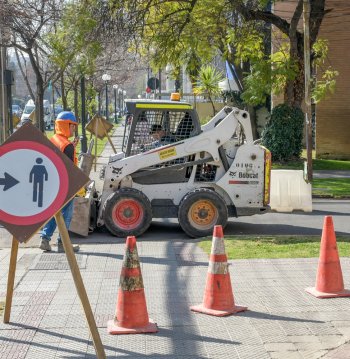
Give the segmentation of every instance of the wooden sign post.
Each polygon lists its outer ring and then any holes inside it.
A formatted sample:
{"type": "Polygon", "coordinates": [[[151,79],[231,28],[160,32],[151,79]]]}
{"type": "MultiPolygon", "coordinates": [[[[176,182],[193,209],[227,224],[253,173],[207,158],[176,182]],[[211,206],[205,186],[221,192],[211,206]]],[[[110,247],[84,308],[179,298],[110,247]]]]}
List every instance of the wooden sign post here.
{"type": "Polygon", "coordinates": [[[0,187],[0,223],[13,235],[9,268],[4,319],[4,323],[9,323],[11,310],[18,249],[18,242],[27,242],[51,217],[55,217],[73,278],[91,334],[98,359],[105,359],[105,353],[82,279],[70,239],[61,212],[61,208],[74,197],[79,190],[91,180],[65,155],[57,148],[37,129],[31,124],[27,122],[0,146],[0,187]]]}
{"type": "Polygon", "coordinates": [[[15,276],[17,259],[18,249],[18,242],[13,236],[12,240],[11,253],[9,267],[7,286],[7,290],[5,306],[4,315],[4,320],[3,318],[4,323],[9,323],[10,317],[13,294],[15,276]]]}

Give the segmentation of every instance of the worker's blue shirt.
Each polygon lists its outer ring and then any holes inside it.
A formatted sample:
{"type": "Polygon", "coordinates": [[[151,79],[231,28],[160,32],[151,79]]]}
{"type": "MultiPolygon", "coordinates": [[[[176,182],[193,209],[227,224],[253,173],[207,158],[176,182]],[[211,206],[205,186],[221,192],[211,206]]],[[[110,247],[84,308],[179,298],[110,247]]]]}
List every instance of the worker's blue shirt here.
{"type": "Polygon", "coordinates": [[[176,138],[175,137],[166,135],[167,136],[164,136],[159,140],[153,142],[152,145],[155,147],[159,147],[164,146],[168,144],[176,142],[176,138]]]}

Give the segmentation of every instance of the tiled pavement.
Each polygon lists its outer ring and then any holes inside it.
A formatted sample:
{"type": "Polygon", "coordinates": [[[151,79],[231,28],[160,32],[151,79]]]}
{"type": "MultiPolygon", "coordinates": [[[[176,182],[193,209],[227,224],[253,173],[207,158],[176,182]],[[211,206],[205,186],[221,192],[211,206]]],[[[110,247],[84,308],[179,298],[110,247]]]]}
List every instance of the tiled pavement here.
{"type": "MultiPolygon", "coordinates": [[[[107,334],[106,327],[107,320],[112,319],[115,311],[117,291],[125,244],[120,238],[113,243],[85,244],[77,256],[82,276],[108,358],[258,358],[350,358],[349,345],[340,346],[350,340],[350,298],[326,299],[317,299],[305,292],[306,287],[314,285],[317,259],[251,260],[238,260],[230,262],[230,272],[236,304],[248,306],[249,311],[223,318],[219,318],[191,312],[188,306],[201,303],[205,284],[208,259],[192,241],[148,241],[138,240],[138,248],[145,288],[149,316],[158,323],[159,332],[155,334],[146,334],[115,336],[107,334]],[[338,352],[331,350],[339,347],[338,352]]],[[[64,255],[55,253],[46,254],[35,248],[20,248],[10,324],[0,324],[0,358],[92,358],[96,357],[79,299],[64,255]]],[[[9,255],[10,249],[1,249],[0,254],[0,296],[5,298],[9,255]]],[[[341,258],[345,287],[350,288],[350,258],[341,258]]]]}

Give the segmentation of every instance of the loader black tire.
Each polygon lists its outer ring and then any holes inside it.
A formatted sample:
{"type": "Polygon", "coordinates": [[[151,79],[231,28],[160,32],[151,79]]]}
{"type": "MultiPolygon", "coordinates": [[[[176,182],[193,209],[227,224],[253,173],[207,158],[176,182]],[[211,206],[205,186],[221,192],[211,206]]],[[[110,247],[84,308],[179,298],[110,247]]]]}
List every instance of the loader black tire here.
{"type": "Polygon", "coordinates": [[[105,202],[103,212],[105,225],[110,233],[118,237],[135,236],[139,236],[145,232],[151,224],[152,218],[152,210],[150,200],[141,191],[131,188],[121,188],[109,196],[105,202]]]}
{"type": "Polygon", "coordinates": [[[213,227],[216,225],[220,225],[224,228],[227,224],[228,214],[227,206],[221,196],[214,191],[206,188],[199,188],[201,189],[196,189],[186,194],[180,203],[179,207],[178,216],[179,223],[185,233],[191,237],[202,237],[211,235],[213,231],[213,227]]]}

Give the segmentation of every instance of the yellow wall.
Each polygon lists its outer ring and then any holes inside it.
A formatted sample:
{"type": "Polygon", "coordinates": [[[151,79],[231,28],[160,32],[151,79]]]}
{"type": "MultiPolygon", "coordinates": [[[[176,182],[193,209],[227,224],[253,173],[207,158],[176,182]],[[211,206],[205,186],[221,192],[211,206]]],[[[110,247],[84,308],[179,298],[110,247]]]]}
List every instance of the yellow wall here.
{"type": "MultiPolygon", "coordinates": [[[[207,102],[198,102],[194,105],[196,109],[200,120],[204,119],[208,117],[212,118],[214,116],[213,113],[213,109],[211,103],[207,102]]],[[[225,105],[224,103],[214,103],[215,107],[217,112],[221,110],[225,105]]]]}

